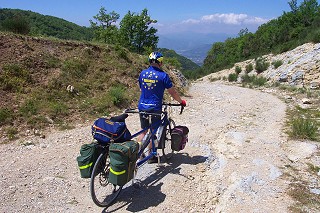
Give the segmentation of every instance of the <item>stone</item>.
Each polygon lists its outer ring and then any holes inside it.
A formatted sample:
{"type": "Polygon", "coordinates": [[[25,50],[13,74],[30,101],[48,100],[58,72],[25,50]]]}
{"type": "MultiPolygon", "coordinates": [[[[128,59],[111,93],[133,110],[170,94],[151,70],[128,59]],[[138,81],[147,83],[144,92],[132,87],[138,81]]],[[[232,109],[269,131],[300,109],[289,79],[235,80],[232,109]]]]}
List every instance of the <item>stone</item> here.
{"type": "Polygon", "coordinates": [[[311,100],[307,98],[304,98],[301,100],[303,104],[312,104],[312,101],[311,100]]]}

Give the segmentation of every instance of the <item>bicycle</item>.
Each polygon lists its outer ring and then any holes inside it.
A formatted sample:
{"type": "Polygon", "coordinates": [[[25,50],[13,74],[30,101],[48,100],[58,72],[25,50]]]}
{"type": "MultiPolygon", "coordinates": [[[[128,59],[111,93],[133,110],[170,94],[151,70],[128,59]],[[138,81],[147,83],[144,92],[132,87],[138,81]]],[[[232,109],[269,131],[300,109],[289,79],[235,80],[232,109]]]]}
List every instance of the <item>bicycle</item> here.
{"type": "MultiPolygon", "coordinates": [[[[173,156],[174,152],[171,148],[171,130],[175,127],[175,123],[173,119],[169,116],[168,110],[168,106],[180,106],[181,108],[180,114],[182,114],[184,108],[181,104],[163,103],[163,109],[160,114],[154,113],[140,112],[135,109],[131,109],[125,110],[125,113],[123,115],[117,116],[125,119],[127,117],[126,113],[138,113],[148,115],[151,122],[151,115],[160,115],[162,120],[156,125],[150,122],[150,126],[132,135],[132,139],[145,131],[148,131],[142,142],[142,145],[138,154],[138,160],[136,165],[135,176],[138,168],[145,164],[148,160],[154,156],[158,157],[158,164],[160,161],[160,157],[158,153],[158,149],[162,149],[162,156],[166,159],[164,160],[169,160],[173,156]],[[147,156],[144,151],[148,147],[149,143],[152,143],[152,148],[147,156]],[[152,126],[156,126],[156,128],[151,128],[152,126]]],[[[122,190],[123,186],[114,185],[108,182],[109,169],[109,165],[110,161],[108,154],[109,150],[109,145],[100,146],[103,151],[99,156],[93,168],[90,181],[90,191],[92,199],[95,204],[100,207],[109,207],[116,199],[122,190]]]]}

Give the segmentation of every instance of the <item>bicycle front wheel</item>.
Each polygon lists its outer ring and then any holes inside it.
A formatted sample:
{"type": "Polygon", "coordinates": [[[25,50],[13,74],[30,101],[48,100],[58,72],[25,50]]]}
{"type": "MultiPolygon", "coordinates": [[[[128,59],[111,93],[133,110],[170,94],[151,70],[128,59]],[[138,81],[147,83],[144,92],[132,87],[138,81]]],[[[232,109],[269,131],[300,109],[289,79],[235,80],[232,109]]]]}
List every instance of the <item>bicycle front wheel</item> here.
{"type": "Polygon", "coordinates": [[[172,130],[175,126],[175,122],[171,119],[169,119],[169,123],[166,126],[162,133],[161,139],[160,141],[163,155],[166,160],[168,160],[172,157],[174,152],[171,147],[171,132],[172,130]]]}
{"type": "Polygon", "coordinates": [[[109,168],[110,160],[107,152],[104,153],[100,154],[95,164],[91,175],[90,186],[90,191],[93,201],[97,206],[102,207],[107,207],[109,206],[115,201],[122,189],[122,186],[120,186],[114,185],[108,182],[109,172],[110,166],[109,168]]]}

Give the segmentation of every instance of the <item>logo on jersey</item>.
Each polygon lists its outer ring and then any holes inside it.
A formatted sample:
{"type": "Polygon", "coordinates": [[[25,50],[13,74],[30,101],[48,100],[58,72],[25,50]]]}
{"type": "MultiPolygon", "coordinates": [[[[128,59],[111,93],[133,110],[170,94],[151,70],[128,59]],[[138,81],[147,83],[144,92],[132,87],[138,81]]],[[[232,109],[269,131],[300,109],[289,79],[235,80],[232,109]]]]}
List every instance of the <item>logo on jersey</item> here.
{"type": "Polygon", "coordinates": [[[151,89],[151,90],[155,88],[158,82],[158,75],[155,74],[157,73],[150,71],[152,72],[147,72],[141,76],[143,77],[142,79],[142,83],[143,87],[149,90],[151,89]]]}

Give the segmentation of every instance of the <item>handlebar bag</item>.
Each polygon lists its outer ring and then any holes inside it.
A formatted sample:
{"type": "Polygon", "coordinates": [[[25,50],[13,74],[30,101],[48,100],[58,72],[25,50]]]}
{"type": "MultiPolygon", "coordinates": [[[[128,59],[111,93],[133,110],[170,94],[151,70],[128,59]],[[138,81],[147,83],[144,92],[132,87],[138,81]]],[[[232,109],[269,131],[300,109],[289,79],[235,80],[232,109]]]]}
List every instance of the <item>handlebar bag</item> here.
{"type": "Polygon", "coordinates": [[[172,129],[171,134],[171,146],[172,150],[177,151],[183,150],[185,148],[186,144],[188,141],[188,137],[189,129],[185,126],[176,126],[172,129]]]}
{"type": "Polygon", "coordinates": [[[125,122],[124,121],[118,122],[111,121],[110,119],[104,118],[98,118],[94,123],[92,126],[92,132],[93,138],[97,140],[100,144],[106,144],[112,142],[122,142],[127,141],[131,139],[131,134],[129,130],[128,130],[125,122]]]}
{"type": "Polygon", "coordinates": [[[110,163],[110,167],[108,179],[108,182],[113,184],[116,185],[123,186],[133,178],[137,159],[138,159],[139,144],[137,142],[133,141],[126,141],[128,142],[120,143],[114,143],[110,144],[109,151],[110,163]]]}

